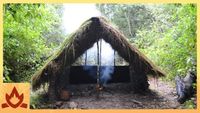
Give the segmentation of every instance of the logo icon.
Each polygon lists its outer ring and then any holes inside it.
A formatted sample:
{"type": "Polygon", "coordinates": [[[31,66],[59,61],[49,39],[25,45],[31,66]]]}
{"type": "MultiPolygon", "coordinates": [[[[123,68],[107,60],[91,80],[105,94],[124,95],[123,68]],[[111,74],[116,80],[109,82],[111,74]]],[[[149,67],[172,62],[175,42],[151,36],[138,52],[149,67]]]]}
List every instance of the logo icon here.
{"type": "Polygon", "coordinates": [[[11,93],[10,94],[10,95],[6,93],[5,95],[6,101],[7,102],[2,104],[2,108],[12,107],[13,108],[21,107],[22,108],[27,108],[27,104],[25,103],[23,103],[24,98],[24,94],[22,93],[20,96],[19,94],[16,88],[17,87],[14,87],[11,93]]]}

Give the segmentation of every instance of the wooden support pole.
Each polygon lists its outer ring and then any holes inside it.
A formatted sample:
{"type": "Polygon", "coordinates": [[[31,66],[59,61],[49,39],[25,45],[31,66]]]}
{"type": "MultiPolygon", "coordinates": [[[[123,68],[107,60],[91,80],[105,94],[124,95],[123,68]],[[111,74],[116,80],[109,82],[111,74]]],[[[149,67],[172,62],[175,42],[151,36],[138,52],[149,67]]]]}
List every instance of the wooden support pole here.
{"type": "Polygon", "coordinates": [[[115,54],[116,54],[114,49],[114,67],[115,65],[115,54]]]}
{"type": "Polygon", "coordinates": [[[100,86],[100,82],[99,69],[99,44],[97,40],[97,83],[96,87],[97,93],[97,98],[99,98],[99,97],[100,89],[99,91],[100,86]]]}
{"type": "Polygon", "coordinates": [[[97,84],[99,84],[99,43],[97,41],[97,84]]]}
{"type": "MultiPolygon", "coordinates": [[[[102,39],[100,39],[100,51],[99,62],[99,66],[101,70],[102,61],[101,63],[102,53],[102,39]]],[[[101,78],[101,71],[100,69],[99,75],[101,78]]]]}
{"type": "Polygon", "coordinates": [[[87,52],[86,50],[85,57],[85,67],[87,64],[87,52]]]}

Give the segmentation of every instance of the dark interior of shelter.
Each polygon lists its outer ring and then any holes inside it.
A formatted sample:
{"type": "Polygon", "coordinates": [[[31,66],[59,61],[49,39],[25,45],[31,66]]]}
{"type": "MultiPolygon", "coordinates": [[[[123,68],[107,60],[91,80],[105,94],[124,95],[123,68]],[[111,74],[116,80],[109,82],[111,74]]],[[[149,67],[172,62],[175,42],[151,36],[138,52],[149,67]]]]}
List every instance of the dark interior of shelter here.
{"type": "MultiPolygon", "coordinates": [[[[92,84],[97,83],[96,72],[97,74],[97,66],[72,66],[70,72],[69,76],[70,82],[69,80],[70,84],[92,84]],[[84,68],[89,68],[92,70],[84,70],[84,68]]],[[[114,68],[114,72],[110,75],[111,77],[111,79],[107,81],[107,84],[114,83],[126,83],[130,82],[129,70],[129,66],[112,66],[114,68]]],[[[100,72],[102,72],[101,70],[105,70],[103,69],[111,67],[111,66],[101,66],[100,69],[100,72]]]]}

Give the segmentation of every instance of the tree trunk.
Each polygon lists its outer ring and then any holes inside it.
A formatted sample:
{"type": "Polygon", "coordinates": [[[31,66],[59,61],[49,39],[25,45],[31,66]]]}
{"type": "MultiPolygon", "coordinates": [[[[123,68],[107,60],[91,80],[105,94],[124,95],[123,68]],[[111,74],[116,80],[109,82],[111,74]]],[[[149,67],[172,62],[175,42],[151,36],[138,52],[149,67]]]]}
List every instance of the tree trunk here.
{"type": "Polygon", "coordinates": [[[131,36],[132,38],[133,36],[131,26],[130,18],[129,17],[127,13],[128,12],[123,13],[125,14],[125,17],[127,21],[129,33],[131,36]]]}

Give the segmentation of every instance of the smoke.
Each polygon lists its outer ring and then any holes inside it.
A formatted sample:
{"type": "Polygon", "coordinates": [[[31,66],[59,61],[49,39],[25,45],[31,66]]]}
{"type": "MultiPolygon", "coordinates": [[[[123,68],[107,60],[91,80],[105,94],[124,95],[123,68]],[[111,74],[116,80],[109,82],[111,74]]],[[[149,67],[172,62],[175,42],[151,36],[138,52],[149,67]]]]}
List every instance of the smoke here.
{"type": "MultiPolygon", "coordinates": [[[[100,69],[100,83],[104,85],[108,83],[108,81],[112,79],[112,75],[114,71],[114,51],[110,45],[111,44],[106,43],[102,38],[101,52],[101,56],[100,61],[101,62],[100,69]]],[[[88,58],[86,65],[82,68],[87,71],[88,71],[88,72],[90,76],[91,74],[92,78],[96,79],[97,77],[97,72],[96,72],[97,70],[93,68],[94,67],[90,65],[97,65],[97,47],[96,43],[95,43],[92,48],[88,49],[87,52],[87,60],[88,58]]],[[[98,42],[99,44],[100,46],[100,41],[98,42]]]]}
{"type": "Polygon", "coordinates": [[[66,3],[68,4],[64,4],[63,7],[64,7],[62,21],[63,27],[64,27],[67,34],[69,34],[76,30],[83,22],[92,17],[99,16],[102,14],[96,9],[96,7],[94,3],[66,3]]]}
{"type": "Polygon", "coordinates": [[[114,70],[114,66],[104,66],[106,67],[101,67],[100,76],[100,80],[101,84],[106,85],[107,83],[112,77],[111,75],[113,74],[114,70]]]}
{"type": "Polygon", "coordinates": [[[101,84],[105,85],[112,77],[112,75],[114,71],[114,51],[110,45],[111,44],[106,43],[103,39],[102,41],[102,45],[101,60],[101,66],[104,66],[100,68],[100,80],[101,84]]]}

